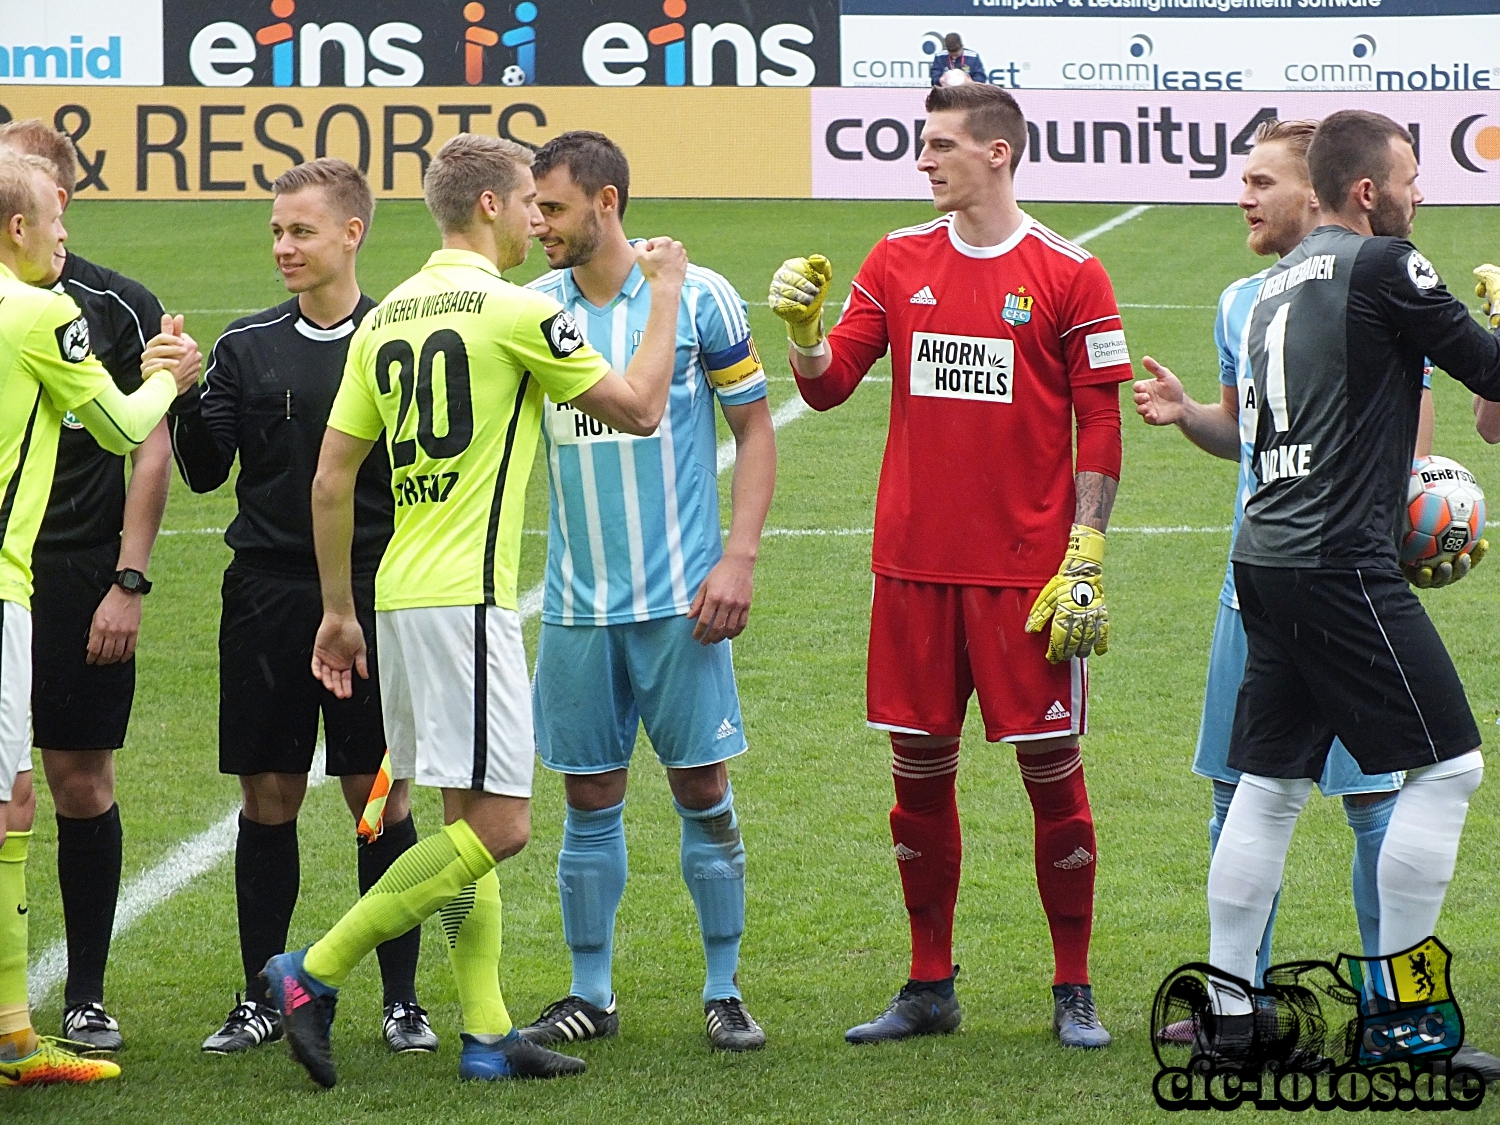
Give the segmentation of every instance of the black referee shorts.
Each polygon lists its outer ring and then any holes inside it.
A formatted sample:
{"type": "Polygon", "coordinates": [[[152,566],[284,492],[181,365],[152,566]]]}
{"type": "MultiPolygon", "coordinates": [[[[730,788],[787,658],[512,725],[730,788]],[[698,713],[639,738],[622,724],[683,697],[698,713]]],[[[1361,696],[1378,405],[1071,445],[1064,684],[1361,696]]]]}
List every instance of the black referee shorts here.
{"type": "Polygon", "coordinates": [[[33,743],[43,749],[87,751],[120,749],[125,741],[135,691],[136,660],[106,665],[89,665],[86,656],[93,616],[112,585],[121,545],[115,540],[94,548],[56,552],[36,552],[33,557],[34,587],[31,604],[33,624],[33,680],[32,693],[33,743]]]}
{"type": "Polygon", "coordinates": [[[1234,572],[1248,649],[1245,673],[1238,695],[1228,765],[1239,771],[1275,778],[1320,778],[1332,738],[1338,736],[1367,775],[1414,769],[1465,754],[1481,745],[1478,730],[1454,665],[1415,592],[1396,569],[1343,571],[1260,567],[1235,563],[1234,572]]]}
{"type": "Polygon", "coordinates": [[[369,680],[354,676],[352,698],[340,701],[314,678],[310,669],[314,639],[323,614],[318,578],[252,569],[232,562],[224,574],[220,643],[219,769],[222,774],[305,773],[310,769],[317,740],[320,714],[323,721],[327,771],[330,775],[373,774],[379,769],[385,747],[376,662],[373,577],[354,578],[356,607],[368,648],[369,680]]]}

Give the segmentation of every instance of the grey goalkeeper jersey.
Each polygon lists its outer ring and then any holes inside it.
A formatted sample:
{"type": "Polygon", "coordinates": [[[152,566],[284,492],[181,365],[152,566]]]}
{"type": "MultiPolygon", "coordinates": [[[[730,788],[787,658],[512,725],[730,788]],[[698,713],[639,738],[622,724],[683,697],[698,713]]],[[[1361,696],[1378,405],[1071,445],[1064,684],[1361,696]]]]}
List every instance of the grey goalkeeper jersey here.
{"type": "Polygon", "coordinates": [[[1267,272],[1251,315],[1248,336],[1256,409],[1254,460],[1256,481],[1232,555],[1234,562],[1281,568],[1397,568],[1397,540],[1419,417],[1424,356],[1484,398],[1500,400],[1500,336],[1485,330],[1445,288],[1429,261],[1406,239],[1361,236],[1340,226],[1323,226],[1267,272]]]}

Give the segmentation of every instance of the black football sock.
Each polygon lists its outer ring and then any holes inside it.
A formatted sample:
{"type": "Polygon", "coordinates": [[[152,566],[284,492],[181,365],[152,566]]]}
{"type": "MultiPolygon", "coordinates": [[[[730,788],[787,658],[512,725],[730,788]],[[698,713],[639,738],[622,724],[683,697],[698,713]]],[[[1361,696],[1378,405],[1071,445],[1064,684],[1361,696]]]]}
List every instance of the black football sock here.
{"type": "MultiPolygon", "coordinates": [[[[421,927],[415,927],[404,934],[379,945],[376,950],[381,972],[384,994],[383,1004],[389,1005],[397,1001],[416,1002],[415,978],[421,939],[421,927]]],[[[409,813],[405,819],[397,823],[387,823],[378,839],[372,843],[360,843],[358,847],[358,879],[361,896],[365,894],[403,853],[419,841],[412,817],[409,813]]]]}
{"type": "Polygon", "coordinates": [[[57,866],[64,915],[68,961],[64,1005],[69,1006],[91,1001],[103,1003],[104,978],[119,891],[122,865],[122,827],[117,804],[93,818],[75,819],[57,815],[58,837],[57,866]]]}
{"type": "Polygon", "coordinates": [[[270,957],[285,951],[287,937],[300,886],[300,863],[296,819],[280,825],[264,825],[248,820],[241,812],[235,858],[235,874],[240,947],[246,982],[245,999],[267,1005],[271,1004],[261,973],[270,957]]]}

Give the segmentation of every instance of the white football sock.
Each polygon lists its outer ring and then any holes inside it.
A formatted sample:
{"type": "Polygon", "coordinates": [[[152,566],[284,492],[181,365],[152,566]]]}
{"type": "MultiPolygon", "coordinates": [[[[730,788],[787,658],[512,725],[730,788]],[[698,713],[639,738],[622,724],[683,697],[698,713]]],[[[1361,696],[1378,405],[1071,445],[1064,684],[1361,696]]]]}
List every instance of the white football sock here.
{"type": "MultiPolygon", "coordinates": [[[[1211,862],[1208,884],[1208,898],[1211,929],[1209,959],[1211,966],[1253,982],[1258,949],[1283,873],[1285,859],[1298,815],[1309,797],[1312,783],[1309,779],[1276,779],[1244,774],[1237,788],[1211,862]]],[[[1248,996],[1230,986],[1215,987],[1216,1010],[1222,1015],[1246,1015],[1252,1010],[1248,996]]]]}
{"type": "Polygon", "coordinates": [[[1482,780],[1483,758],[1477,749],[1466,754],[1409,772],[1395,805],[1380,854],[1378,873],[1380,909],[1380,949],[1383,955],[1398,953],[1433,935],[1449,882],[1452,878],[1469,798],[1482,780]]]}

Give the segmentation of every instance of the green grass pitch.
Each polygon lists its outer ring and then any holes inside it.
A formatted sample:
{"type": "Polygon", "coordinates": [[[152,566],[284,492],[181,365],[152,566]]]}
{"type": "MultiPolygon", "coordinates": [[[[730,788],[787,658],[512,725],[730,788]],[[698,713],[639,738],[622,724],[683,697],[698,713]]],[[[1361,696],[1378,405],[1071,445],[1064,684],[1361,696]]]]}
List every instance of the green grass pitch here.
{"type": "MultiPolygon", "coordinates": [[[[467,1122],[521,1120],[596,1122],[1131,1122],[1164,1119],[1151,1101],[1150,1000],[1172,966],[1205,956],[1208,784],[1188,773],[1228,534],[1236,467],[1193,450],[1175,431],[1151,431],[1134,416],[1125,390],[1124,469],[1106,569],[1113,628],[1111,652],[1093,664],[1092,730],[1084,749],[1100,848],[1093,972],[1102,1018],[1117,1040],[1107,1052],[1064,1053],[1050,1036],[1050,946],[1033,879],[1030,810],[1009,748],[987,745],[971,722],[958,781],[967,855],[956,928],[964,1027],[950,1038],[853,1050],[841,1031],[879,1011],[906,976],[907,930],[885,817],[891,801],[888,740],[863,726],[864,654],[870,586],[868,536],[770,536],[763,542],[752,623],[735,650],[751,751],[731,767],[749,855],[749,911],[741,983],[771,1045],[752,1057],[715,1057],[706,1047],[699,1002],[702,962],[692,907],[678,874],[677,823],[661,771],[643,740],[626,813],[632,872],[619,921],[616,980],[623,1016],[621,1038],[581,1048],[591,1072],[569,1083],[458,1085],[458,1009],[438,926],[427,927],[419,985],[444,1044],[439,1057],[389,1057],[380,1037],[378,974],[372,957],[344,990],[335,1037],[341,1085],[319,1095],[279,1045],[232,1060],[202,1055],[198,1046],[228,1010],[239,979],[232,876],[227,859],[141,919],[115,942],[107,990],[128,1042],[121,1080],[88,1088],[11,1092],[0,1101],[6,1121],[228,1122],[467,1122]],[[1130,529],[1179,525],[1209,530],[1153,535],[1130,529]]],[[[215,534],[233,516],[232,488],[195,498],[177,481],[153,561],[134,724],[118,765],[128,881],[235,807],[238,788],[215,771],[218,579],[229,553],[215,534]]],[[[270,257],[264,203],[76,204],[68,216],[76,251],[146,281],[206,347],[235,316],[285,299],[270,257]]],[[[1090,243],[1113,277],[1134,359],[1148,353],[1173,366],[1199,400],[1217,398],[1212,307],[1224,284],[1257,268],[1232,207],[1156,207],[1090,243]]],[[[881,233],[932,216],[922,203],[636,201],[628,212],[632,234],[672,233],[755,302],[782,258],[820,249],[835,261],[837,294],[881,233]]],[[[780,432],[780,478],[771,527],[832,530],[869,528],[890,388],[875,381],[835,413],[803,416],[780,432]]],[[[553,877],[563,815],[560,780],[538,769],[531,846],[501,868],[506,940],[502,982],[513,1016],[524,1023],[570,982],[553,877]]],[[[1472,1041],[1500,1047],[1499,790],[1493,781],[1476,795],[1442,926],[1472,1041]]],[[[1312,800],[1293,842],[1277,929],[1277,960],[1333,956],[1358,944],[1348,885],[1352,841],[1336,801],[1312,800]]],[[[355,897],[353,830],[334,785],[313,791],[301,819],[303,886],[291,941],[310,941],[355,897]]],[[[1457,588],[1423,595],[1454,655],[1484,732],[1500,712],[1500,675],[1490,634],[1500,563],[1490,563],[1457,588]]],[[[1414,238],[1461,294],[1473,265],[1500,254],[1500,210],[1422,211],[1414,238]]],[[[418,268],[437,239],[420,203],[381,204],[361,268],[365,290],[378,297],[418,268]]],[[[1474,433],[1466,390],[1437,378],[1437,451],[1461,460],[1500,497],[1500,462],[1474,433]]],[[[52,809],[42,793],[30,870],[33,957],[62,937],[52,809]]],[[[794,395],[778,325],[763,306],[750,310],[776,405],[794,395]]],[[[1122,213],[1122,206],[1035,206],[1038,219],[1071,237],[1122,213]]],[[[545,528],[545,465],[532,473],[527,526],[545,528]]],[[[522,587],[541,577],[545,538],[526,537],[522,587]]],[[[441,821],[434,794],[416,801],[419,829],[432,832],[441,821]]],[[[36,1012],[39,1028],[56,1033],[61,999],[55,990],[36,1012]]],[[[515,279],[544,268],[537,251],[515,279]]]]}

